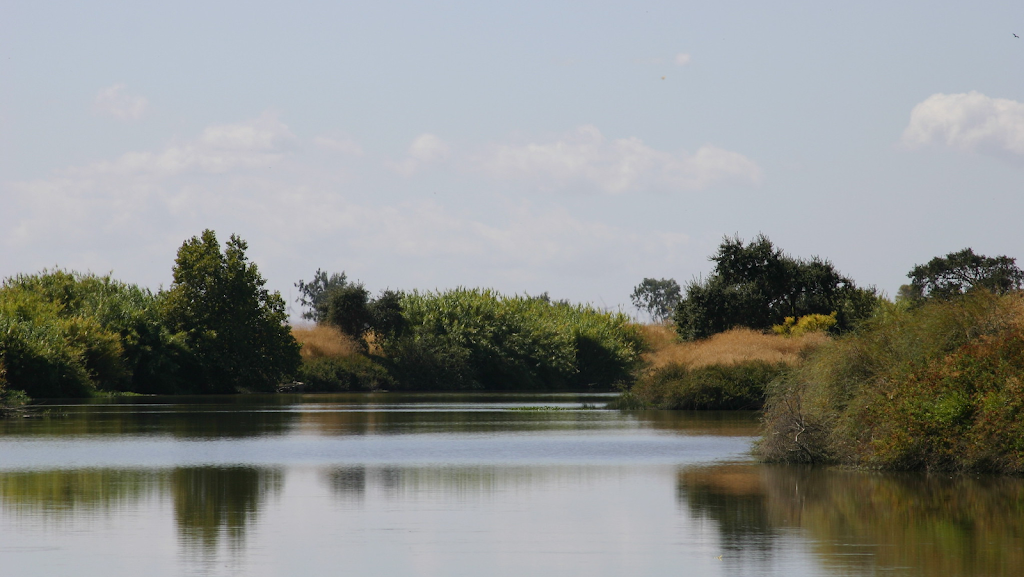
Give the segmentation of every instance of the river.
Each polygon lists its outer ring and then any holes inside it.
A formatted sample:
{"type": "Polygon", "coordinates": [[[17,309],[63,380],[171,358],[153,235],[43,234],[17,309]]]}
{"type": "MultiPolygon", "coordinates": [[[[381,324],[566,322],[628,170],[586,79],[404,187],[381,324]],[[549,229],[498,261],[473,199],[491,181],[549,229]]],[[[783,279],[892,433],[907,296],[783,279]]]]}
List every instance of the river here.
{"type": "Polygon", "coordinates": [[[174,397],[139,397],[52,403],[35,408],[34,417],[0,420],[0,575],[161,576],[407,575],[412,576],[653,576],[657,575],[786,576],[842,575],[971,576],[1024,575],[1024,481],[1012,478],[880,473],[758,464],[748,455],[759,425],[753,412],[598,411],[609,396],[565,394],[382,394],[174,397]]]}

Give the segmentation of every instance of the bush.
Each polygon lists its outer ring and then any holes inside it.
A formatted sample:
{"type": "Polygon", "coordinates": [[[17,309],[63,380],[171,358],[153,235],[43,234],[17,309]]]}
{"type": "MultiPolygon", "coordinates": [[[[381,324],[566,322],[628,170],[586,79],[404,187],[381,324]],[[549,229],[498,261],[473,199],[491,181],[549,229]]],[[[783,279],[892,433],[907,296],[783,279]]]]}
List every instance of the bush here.
{"type": "Polygon", "coordinates": [[[762,408],[769,383],[780,376],[787,368],[786,364],[760,361],[750,361],[731,365],[712,365],[695,368],[690,368],[682,364],[669,364],[643,375],[630,392],[633,398],[640,400],[649,408],[695,410],[754,410],[762,408]]]}
{"type": "Polygon", "coordinates": [[[297,379],[305,384],[304,390],[309,392],[371,391],[392,388],[394,381],[383,366],[362,355],[353,355],[346,357],[321,357],[303,360],[297,373],[297,379]]]}
{"type": "Polygon", "coordinates": [[[775,334],[788,337],[798,337],[808,333],[819,332],[826,332],[834,327],[837,324],[836,311],[828,315],[818,314],[812,314],[803,316],[798,319],[794,317],[786,317],[783,324],[779,325],[775,325],[771,328],[775,334]]]}
{"type": "Polygon", "coordinates": [[[522,296],[508,297],[492,291],[476,289],[456,289],[447,292],[405,293],[401,301],[405,327],[402,332],[383,339],[383,348],[399,386],[410,389],[468,389],[481,388],[501,390],[607,388],[630,379],[643,345],[638,329],[623,314],[599,312],[591,307],[522,296]]]}
{"type": "Polygon", "coordinates": [[[762,458],[770,461],[839,463],[888,469],[970,470],[1024,474],[1024,388],[1024,297],[1018,294],[998,296],[981,290],[952,301],[933,301],[916,308],[901,304],[884,306],[856,332],[821,348],[803,365],[776,382],[770,390],[765,415],[766,432],[757,449],[762,458]]]}
{"type": "Polygon", "coordinates": [[[16,390],[22,390],[33,397],[78,397],[87,396],[96,389],[96,384],[87,366],[87,345],[92,344],[95,357],[104,348],[96,343],[110,344],[109,334],[103,332],[96,322],[85,319],[62,317],[60,307],[38,295],[22,290],[14,290],[5,286],[0,292],[0,362],[4,367],[7,386],[16,390]],[[91,332],[94,339],[88,339],[91,332]]]}
{"type": "MultiPolygon", "coordinates": [[[[191,356],[179,338],[174,337],[163,325],[157,309],[157,299],[150,291],[103,276],[58,270],[45,271],[32,275],[18,275],[7,280],[2,290],[6,294],[30,295],[52,305],[52,313],[67,323],[67,330],[54,328],[58,340],[64,339],[67,346],[79,345],[82,363],[93,385],[77,391],[74,396],[84,395],[86,389],[156,393],[171,393],[180,391],[189,380],[188,368],[191,362],[191,356]]],[[[35,314],[41,323],[47,314],[40,308],[35,314]]],[[[50,396],[34,386],[32,396],[50,396]]]]}

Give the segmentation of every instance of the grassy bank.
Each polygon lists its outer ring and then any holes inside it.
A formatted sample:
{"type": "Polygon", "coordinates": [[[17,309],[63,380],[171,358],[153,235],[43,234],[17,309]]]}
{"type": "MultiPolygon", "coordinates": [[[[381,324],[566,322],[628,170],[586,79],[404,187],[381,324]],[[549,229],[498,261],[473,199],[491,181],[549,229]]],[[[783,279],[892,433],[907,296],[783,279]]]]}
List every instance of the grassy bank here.
{"type": "Polygon", "coordinates": [[[328,325],[292,327],[292,335],[301,346],[300,353],[303,359],[295,379],[302,382],[304,392],[374,391],[390,389],[395,383],[379,356],[371,353],[378,352],[378,346],[365,349],[351,337],[328,325]]]}
{"type": "Polygon", "coordinates": [[[825,463],[898,470],[926,469],[1024,474],[1024,299],[1018,294],[999,296],[979,291],[952,301],[933,301],[914,307],[903,304],[885,304],[856,331],[816,350],[809,359],[773,384],[766,404],[764,437],[756,450],[767,461],[825,463]]]}
{"type": "Polygon", "coordinates": [[[746,329],[734,329],[700,341],[681,342],[671,327],[660,325],[647,325],[641,330],[649,349],[642,357],[644,365],[633,388],[612,406],[623,408],[695,409],[760,409],[763,405],[768,384],[790,367],[795,366],[810,351],[827,341],[828,337],[822,333],[811,333],[796,337],[787,337],[746,329]]]}

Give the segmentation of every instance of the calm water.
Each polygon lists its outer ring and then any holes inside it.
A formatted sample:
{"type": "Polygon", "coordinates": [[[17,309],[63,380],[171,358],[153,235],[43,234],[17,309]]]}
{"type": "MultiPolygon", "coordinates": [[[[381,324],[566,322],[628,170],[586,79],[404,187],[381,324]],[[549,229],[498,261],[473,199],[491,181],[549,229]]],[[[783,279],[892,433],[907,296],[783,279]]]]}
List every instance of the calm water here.
{"type": "Polygon", "coordinates": [[[49,406],[43,417],[0,421],[0,575],[152,576],[165,575],[503,575],[616,576],[641,575],[888,575],[983,576],[1024,575],[1024,481],[1013,479],[881,474],[757,465],[747,455],[758,425],[751,413],[613,412],[581,408],[608,400],[597,395],[411,395],[379,394],[166,399],[148,398],[49,406]],[[542,405],[571,410],[511,410],[542,405]]]}

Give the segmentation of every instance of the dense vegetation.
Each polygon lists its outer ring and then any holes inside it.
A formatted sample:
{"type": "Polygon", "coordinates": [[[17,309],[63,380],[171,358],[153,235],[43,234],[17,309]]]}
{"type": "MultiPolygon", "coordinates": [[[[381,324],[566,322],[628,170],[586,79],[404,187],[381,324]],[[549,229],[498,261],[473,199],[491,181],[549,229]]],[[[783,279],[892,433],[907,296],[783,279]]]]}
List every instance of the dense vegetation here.
{"type": "Polygon", "coordinates": [[[643,328],[648,350],[642,356],[644,362],[634,386],[612,405],[618,408],[642,408],[704,410],[760,409],[764,404],[769,384],[790,367],[800,363],[807,352],[825,343],[827,339],[822,332],[809,332],[799,336],[787,337],[746,329],[734,329],[700,341],[681,341],[671,328],[663,325],[652,325],[643,328]]]}
{"type": "Polygon", "coordinates": [[[762,234],[748,244],[738,238],[725,238],[714,256],[710,257],[716,267],[708,279],[692,281],[686,288],[684,297],[679,301],[674,317],[676,327],[681,337],[687,340],[702,339],[738,326],[767,331],[785,322],[786,317],[797,318],[813,314],[836,315],[835,332],[850,330],[858,320],[869,316],[878,298],[873,288],[858,288],[851,279],[840,274],[829,261],[814,257],[808,260],[791,257],[775,246],[762,234]]]}
{"type": "Polygon", "coordinates": [[[933,300],[917,306],[904,302],[884,305],[859,330],[816,351],[808,361],[773,384],[765,414],[766,434],[757,451],[768,461],[835,463],[891,469],[920,469],[994,471],[1024,474],[1024,298],[1019,294],[997,295],[980,289],[955,300],[933,300]]]}
{"type": "Polygon", "coordinates": [[[333,355],[306,355],[299,377],[315,390],[338,390],[384,388],[399,390],[512,390],[610,388],[616,384],[630,382],[643,345],[636,326],[623,314],[602,312],[590,306],[555,302],[543,297],[509,296],[483,289],[457,289],[440,292],[383,292],[373,300],[361,285],[345,283],[323,298],[324,325],[332,326],[351,339],[356,346],[333,355]]]}
{"type": "Polygon", "coordinates": [[[18,390],[33,398],[80,397],[101,392],[170,393],[234,392],[238,390],[270,390],[298,367],[298,346],[284,325],[284,305],[279,295],[263,289],[265,283],[255,266],[245,259],[245,242],[233,236],[222,253],[212,230],[187,241],[179,251],[174,270],[174,284],[166,291],[158,293],[105,276],[56,270],[8,278],[0,288],[0,392],[11,399],[18,390]]]}

